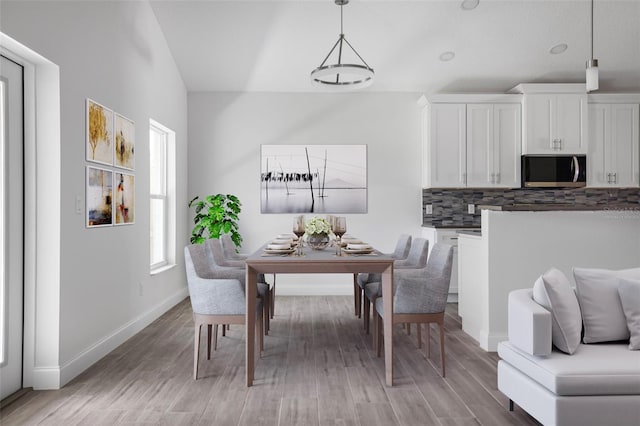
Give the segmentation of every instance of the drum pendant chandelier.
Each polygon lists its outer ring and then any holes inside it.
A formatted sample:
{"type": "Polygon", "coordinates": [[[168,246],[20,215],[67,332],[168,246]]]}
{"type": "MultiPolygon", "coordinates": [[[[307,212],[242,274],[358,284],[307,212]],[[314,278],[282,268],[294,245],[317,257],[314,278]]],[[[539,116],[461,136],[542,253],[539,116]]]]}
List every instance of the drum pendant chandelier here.
{"type": "Polygon", "coordinates": [[[340,17],[341,29],[339,37],[320,66],[311,72],[311,80],[314,85],[338,91],[343,91],[359,89],[367,87],[373,83],[374,75],[374,71],[358,53],[352,45],[347,40],[344,35],[343,26],[343,14],[342,9],[344,5],[348,4],[349,0],[335,0],[335,4],[340,6],[340,17]],[[342,58],[343,48],[349,47],[361,62],[361,64],[342,63],[342,58]],[[327,62],[336,49],[338,48],[337,64],[327,64],[327,62]]]}

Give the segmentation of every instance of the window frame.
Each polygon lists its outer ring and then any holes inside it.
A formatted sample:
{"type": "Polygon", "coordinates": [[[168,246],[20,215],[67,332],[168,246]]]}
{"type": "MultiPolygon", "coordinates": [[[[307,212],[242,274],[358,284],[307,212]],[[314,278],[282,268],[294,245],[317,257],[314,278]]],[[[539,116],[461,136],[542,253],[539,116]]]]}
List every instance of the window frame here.
{"type": "Polygon", "coordinates": [[[163,140],[164,162],[162,169],[163,173],[162,179],[163,193],[151,193],[152,184],[151,179],[151,155],[149,156],[150,162],[149,164],[150,168],[149,174],[150,178],[149,203],[149,229],[150,235],[149,239],[150,257],[150,271],[152,275],[163,271],[175,266],[176,217],[175,195],[175,165],[176,161],[175,152],[175,132],[167,127],[150,118],[149,132],[150,130],[149,149],[151,152],[151,144],[155,143],[151,136],[151,132],[161,135],[163,140]],[[164,238],[162,250],[163,254],[162,259],[152,264],[153,243],[151,239],[152,237],[151,204],[153,200],[163,200],[164,207],[163,210],[164,217],[163,228],[164,238]]]}

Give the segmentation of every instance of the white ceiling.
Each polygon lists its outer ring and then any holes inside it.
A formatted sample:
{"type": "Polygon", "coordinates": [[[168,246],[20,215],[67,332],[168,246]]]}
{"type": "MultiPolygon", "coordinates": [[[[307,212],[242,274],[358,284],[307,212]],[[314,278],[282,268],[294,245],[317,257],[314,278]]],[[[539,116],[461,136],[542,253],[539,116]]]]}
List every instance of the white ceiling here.
{"type": "MultiPolygon", "coordinates": [[[[461,0],[352,0],[344,9],[344,32],[346,37],[376,72],[375,83],[365,91],[393,91],[426,93],[479,92],[503,92],[521,82],[584,82],[585,62],[589,57],[590,0],[481,0],[477,8],[467,11],[461,8],[461,0]],[[558,43],[566,43],[569,47],[563,54],[551,55],[548,50],[558,43]],[[451,62],[441,62],[438,57],[448,50],[457,54],[451,62]]],[[[311,85],[309,75],[322,61],[338,38],[340,26],[340,10],[332,0],[246,1],[196,0],[149,0],[189,91],[246,91],[313,92],[321,90],[311,85]]],[[[600,91],[614,92],[627,91],[640,92],[640,0],[596,0],[594,16],[594,55],[600,62],[600,91]]]]}

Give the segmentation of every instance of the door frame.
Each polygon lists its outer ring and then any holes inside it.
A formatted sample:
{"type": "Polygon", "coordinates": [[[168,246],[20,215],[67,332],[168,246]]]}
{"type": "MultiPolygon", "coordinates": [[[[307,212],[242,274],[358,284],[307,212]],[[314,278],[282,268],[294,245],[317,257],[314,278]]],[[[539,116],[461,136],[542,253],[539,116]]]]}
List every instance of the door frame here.
{"type": "Polygon", "coordinates": [[[0,50],[2,54],[24,67],[24,290],[23,351],[23,387],[32,387],[36,389],[60,389],[60,313],[61,183],[60,91],[59,67],[42,56],[0,31],[0,50]]]}

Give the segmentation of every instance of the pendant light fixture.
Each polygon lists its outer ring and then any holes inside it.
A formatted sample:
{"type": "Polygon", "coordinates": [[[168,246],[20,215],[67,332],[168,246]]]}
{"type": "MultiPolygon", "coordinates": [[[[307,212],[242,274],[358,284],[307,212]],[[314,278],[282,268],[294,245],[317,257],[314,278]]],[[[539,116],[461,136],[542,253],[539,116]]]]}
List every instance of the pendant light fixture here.
{"type": "Polygon", "coordinates": [[[593,30],[594,26],[593,21],[594,0],[591,0],[591,26],[590,49],[591,55],[589,59],[586,64],[586,88],[587,92],[598,91],[599,85],[598,59],[594,59],[593,48],[593,30]]]}
{"type": "Polygon", "coordinates": [[[322,87],[342,91],[358,89],[368,87],[373,83],[374,75],[374,71],[347,40],[344,35],[343,26],[343,6],[349,3],[349,0],[335,0],[335,4],[340,6],[340,25],[341,29],[339,37],[320,66],[315,69],[311,72],[311,79],[313,84],[322,87]],[[360,64],[346,63],[342,63],[343,49],[346,51],[347,46],[355,54],[360,61],[360,64]],[[333,64],[326,64],[336,49],[338,49],[337,54],[337,61],[333,64]]]}

